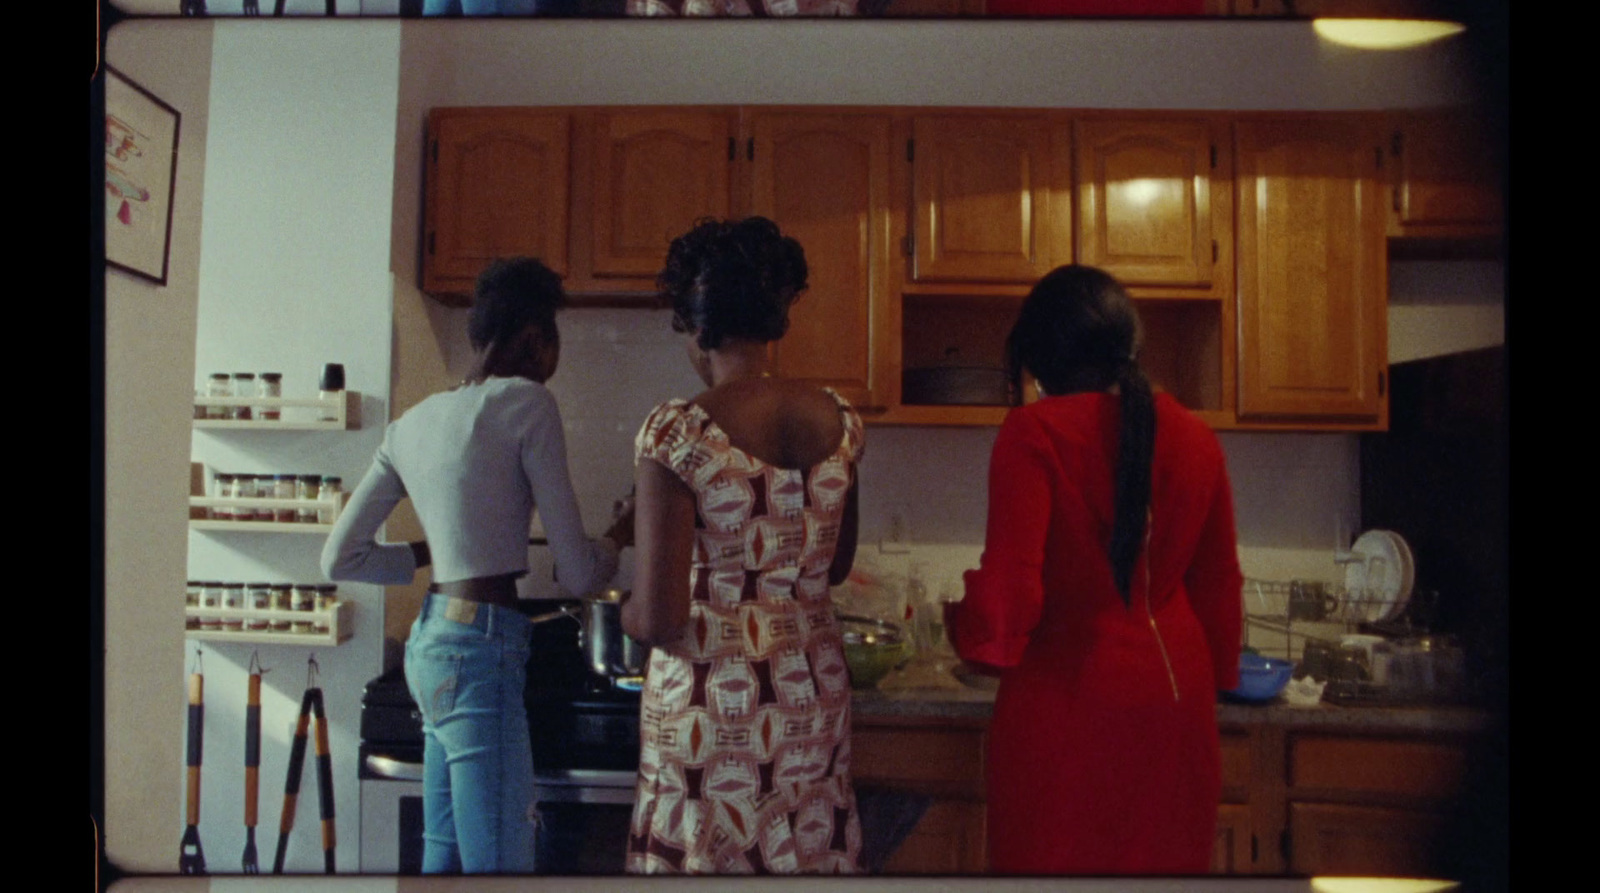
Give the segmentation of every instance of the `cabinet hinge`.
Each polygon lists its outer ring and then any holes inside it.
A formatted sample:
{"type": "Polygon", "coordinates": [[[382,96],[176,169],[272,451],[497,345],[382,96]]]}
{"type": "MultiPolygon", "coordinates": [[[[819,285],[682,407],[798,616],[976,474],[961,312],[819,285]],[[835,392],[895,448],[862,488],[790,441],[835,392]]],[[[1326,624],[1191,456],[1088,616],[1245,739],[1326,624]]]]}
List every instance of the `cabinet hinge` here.
{"type": "Polygon", "coordinates": [[[1212,169],[1216,169],[1218,162],[1218,150],[1215,144],[1210,146],[1210,166],[1212,169]]]}
{"type": "Polygon", "coordinates": [[[747,160],[752,161],[754,160],[754,146],[753,137],[747,139],[747,160]]]}
{"type": "Polygon", "coordinates": [[[914,139],[907,139],[907,145],[906,158],[908,162],[914,161],[914,139]]]}
{"type": "Polygon", "coordinates": [[[727,150],[728,160],[732,163],[736,158],[736,139],[733,137],[729,137],[728,140],[727,150]]]}

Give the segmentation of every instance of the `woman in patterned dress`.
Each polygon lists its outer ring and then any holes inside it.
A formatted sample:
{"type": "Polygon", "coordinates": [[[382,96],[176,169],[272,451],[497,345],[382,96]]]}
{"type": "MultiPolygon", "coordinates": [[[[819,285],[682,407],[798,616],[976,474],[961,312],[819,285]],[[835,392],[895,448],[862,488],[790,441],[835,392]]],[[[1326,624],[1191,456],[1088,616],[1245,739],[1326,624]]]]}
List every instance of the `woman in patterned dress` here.
{"type": "Polygon", "coordinates": [[[673,242],[658,284],[674,306],[673,329],[688,334],[687,355],[708,389],[691,400],[672,399],[653,409],[636,438],[636,571],[632,596],[622,609],[624,630],[653,647],[643,695],[640,770],[626,863],[632,873],[853,873],[858,867],[860,832],[850,774],[850,687],[828,589],[849,574],[856,546],[856,466],[862,451],[862,423],[856,411],[834,392],[768,374],[768,344],[785,334],[790,305],[806,286],[807,268],[801,246],[764,218],[703,222],[673,242]]]}

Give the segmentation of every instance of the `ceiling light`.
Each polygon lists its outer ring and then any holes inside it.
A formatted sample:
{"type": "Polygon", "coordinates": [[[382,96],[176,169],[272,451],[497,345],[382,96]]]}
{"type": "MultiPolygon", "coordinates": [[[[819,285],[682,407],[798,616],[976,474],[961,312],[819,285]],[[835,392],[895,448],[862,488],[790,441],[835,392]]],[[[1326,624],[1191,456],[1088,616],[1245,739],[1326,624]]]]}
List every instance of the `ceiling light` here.
{"type": "Polygon", "coordinates": [[[1459,23],[1439,20],[1400,19],[1319,18],[1313,21],[1314,30],[1322,38],[1338,45],[1366,49],[1400,49],[1418,46],[1458,34],[1465,30],[1465,26],[1459,23]]]}

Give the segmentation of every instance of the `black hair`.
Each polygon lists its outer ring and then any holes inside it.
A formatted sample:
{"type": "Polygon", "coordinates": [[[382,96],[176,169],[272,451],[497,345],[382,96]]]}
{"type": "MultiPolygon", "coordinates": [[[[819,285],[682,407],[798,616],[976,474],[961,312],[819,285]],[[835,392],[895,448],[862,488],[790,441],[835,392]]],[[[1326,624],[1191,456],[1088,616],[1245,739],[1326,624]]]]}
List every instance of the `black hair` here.
{"type": "Polygon", "coordinates": [[[705,351],[719,347],[725,339],[734,338],[764,343],[779,339],[787,332],[789,307],[807,286],[808,269],[802,247],[794,238],[783,236],[775,223],[767,218],[756,216],[738,220],[699,219],[692,230],[673,240],[657,283],[662,301],[674,310],[673,327],[677,332],[698,332],[697,343],[705,351]]]}
{"type": "Polygon", "coordinates": [[[1150,502],[1155,430],[1154,401],[1150,385],[1136,358],[1143,339],[1138,315],[1124,288],[1110,275],[1094,267],[1067,264],[1046,275],[1032,289],[1006,342],[1007,372],[1014,401],[1020,402],[1022,373],[1025,369],[1052,395],[1105,390],[1116,384],[1120,394],[1120,425],[1114,483],[1115,502],[1111,540],[1107,550],[1117,588],[1125,603],[1130,606],[1133,570],[1146,536],[1150,502]]]}
{"type": "Polygon", "coordinates": [[[541,327],[547,338],[556,337],[555,312],[567,303],[560,276],[539,260],[526,257],[497,258],[489,263],[476,279],[475,300],[468,319],[468,337],[473,348],[480,351],[518,336],[530,325],[541,327]]]}

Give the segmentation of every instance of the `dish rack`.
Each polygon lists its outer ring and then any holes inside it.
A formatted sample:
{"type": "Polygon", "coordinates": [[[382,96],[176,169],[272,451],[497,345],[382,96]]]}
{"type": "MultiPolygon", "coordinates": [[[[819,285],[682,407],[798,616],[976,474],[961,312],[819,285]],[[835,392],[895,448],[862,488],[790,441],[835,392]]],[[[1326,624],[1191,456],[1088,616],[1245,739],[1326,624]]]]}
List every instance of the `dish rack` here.
{"type": "Polygon", "coordinates": [[[1292,607],[1294,588],[1303,585],[1303,581],[1281,581],[1246,578],[1243,591],[1246,644],[1266,655],[1298,660],[1306,639],[1322,640],[1337,645],[1343,634],[1370,631],[1393,636],[1402,631],[1381,629],[1399,620],[1384,618],[1392,606],[1388,600],[1368,589],[1354,588],[1332,582],[1312,584],[1322,603],[1317,607],[1292,607]]]}

